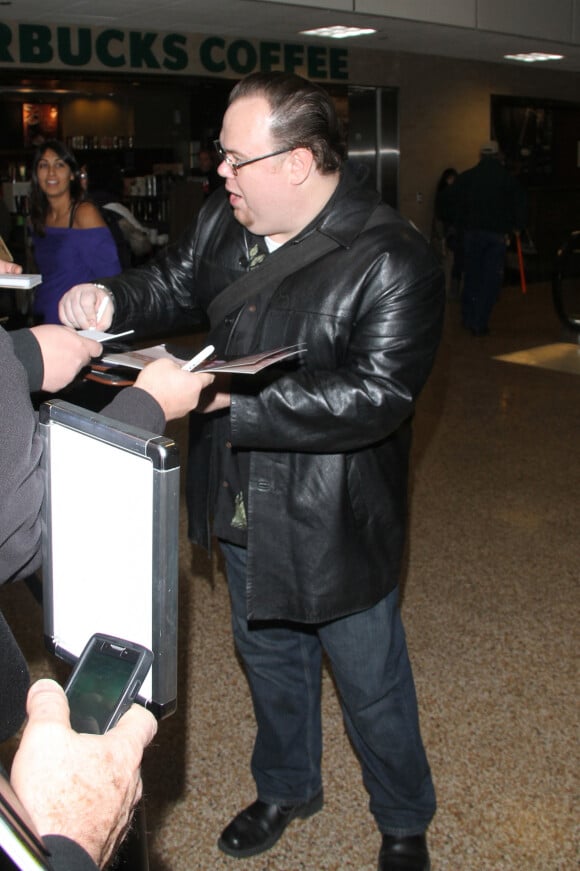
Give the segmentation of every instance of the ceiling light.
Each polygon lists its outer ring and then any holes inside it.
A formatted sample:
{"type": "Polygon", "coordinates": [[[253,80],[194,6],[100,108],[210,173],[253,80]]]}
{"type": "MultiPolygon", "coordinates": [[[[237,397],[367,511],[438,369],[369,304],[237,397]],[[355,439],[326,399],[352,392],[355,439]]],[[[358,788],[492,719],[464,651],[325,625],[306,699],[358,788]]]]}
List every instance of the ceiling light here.
{"type": "Polygon", "coordinates": [[[504,58],[507,59],[530,63],[545,61],[560,60],[564,58],[564,55],[554,54],[549,54],[538,52],[531,52],[527,53],[523,53],[510,55],[504,55],[504,58]]]}
{"type": "Polygon", "coordinates": [[[300,31],[301,35],[325,37],[339,39],[360,36],[368,35],[378,32],[374,29],[342,26],[332,26],[328,27],[322,27],[310,30],[300,31]]]}

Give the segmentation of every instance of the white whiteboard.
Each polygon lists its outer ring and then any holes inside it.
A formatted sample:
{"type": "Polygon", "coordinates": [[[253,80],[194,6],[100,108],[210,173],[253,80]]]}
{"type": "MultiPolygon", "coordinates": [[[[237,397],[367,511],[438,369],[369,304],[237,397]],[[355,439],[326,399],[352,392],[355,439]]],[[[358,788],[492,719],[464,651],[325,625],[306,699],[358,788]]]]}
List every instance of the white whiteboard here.
{"type": "Polygon", "coordinates": [[[48,644],[58,656],[74,662],[93,632],[102,632],[144,644],[154,652],[154,663],[138,697],[162,717],[175,708],[176,699],[179,472],[177,447],[174,442],[58,400],[41,406],[41,431],[45,440],[44,461],[46,480],[43,538],[43,574],[45,633],[48,644]]]}

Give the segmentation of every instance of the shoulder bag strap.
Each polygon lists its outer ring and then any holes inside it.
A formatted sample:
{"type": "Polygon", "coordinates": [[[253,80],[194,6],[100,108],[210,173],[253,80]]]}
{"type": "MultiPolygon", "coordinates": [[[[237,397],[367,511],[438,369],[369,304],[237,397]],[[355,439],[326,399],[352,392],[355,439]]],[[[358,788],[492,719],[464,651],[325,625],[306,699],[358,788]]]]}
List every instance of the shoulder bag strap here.
{"type": "MultiPolygon", "coordinates": [[[[223,290],[208,306],[207,313],[212,328],[221,323],[225,316],[238,309],[250,298],[265,292],[267,297],[274,293],[284,278],[340,246],[340,243],[318,231],[314,231],[300,243],[285,245],[272,254],[268,255],[260,267],[246,273],[223,290]]],[[[363,229],[367,229],[381,223],[385,218],[380,206],[380,196],[377,192],[377,198],[365,223],[363,229]]]]}
{"type": "Polygon", "coordinates": [[[291,243],[268,256],[259,268],[249,271],[229,285],[217,296],[212,301],[206,311],[212,328],[221,323],[226,315],[238,309],[250,298],[269,291],[270,295],[274,293],[283,279],[295,271],[310,263],[339,246],[340,243],[316,231],[297,245],[291,243]]]}

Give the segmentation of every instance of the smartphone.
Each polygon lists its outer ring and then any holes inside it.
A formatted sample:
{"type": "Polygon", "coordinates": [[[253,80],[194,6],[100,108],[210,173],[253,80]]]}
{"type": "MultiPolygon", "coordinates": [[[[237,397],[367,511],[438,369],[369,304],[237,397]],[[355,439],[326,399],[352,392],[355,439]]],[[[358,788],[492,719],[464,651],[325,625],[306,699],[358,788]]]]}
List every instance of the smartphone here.
{"type": "Polygon", "coordinates": [[[130,707],[150,669],[153,658],[153,652],[142,645],[130,642],[124,639],[97,633],[92,636],[77,661],[65,687],[70,707],[71,726],[75,731],[94,734],[105,734],[130,707]]]}

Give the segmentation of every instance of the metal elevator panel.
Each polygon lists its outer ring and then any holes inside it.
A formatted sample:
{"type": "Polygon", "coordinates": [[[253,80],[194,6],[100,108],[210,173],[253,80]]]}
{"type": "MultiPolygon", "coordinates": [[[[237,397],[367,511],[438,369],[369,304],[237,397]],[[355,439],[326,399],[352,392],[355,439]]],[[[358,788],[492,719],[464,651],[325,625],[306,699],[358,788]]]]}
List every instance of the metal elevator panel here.
{"type": "Polygon", "coordinates": [[[349,159],[364,166],[367,171],[369,184],[378,189],[387,203],[398,209],[399,195],[399,151],[398,118],[398,89],[392,88],[348,87],[348,153],[349,159]]]}

